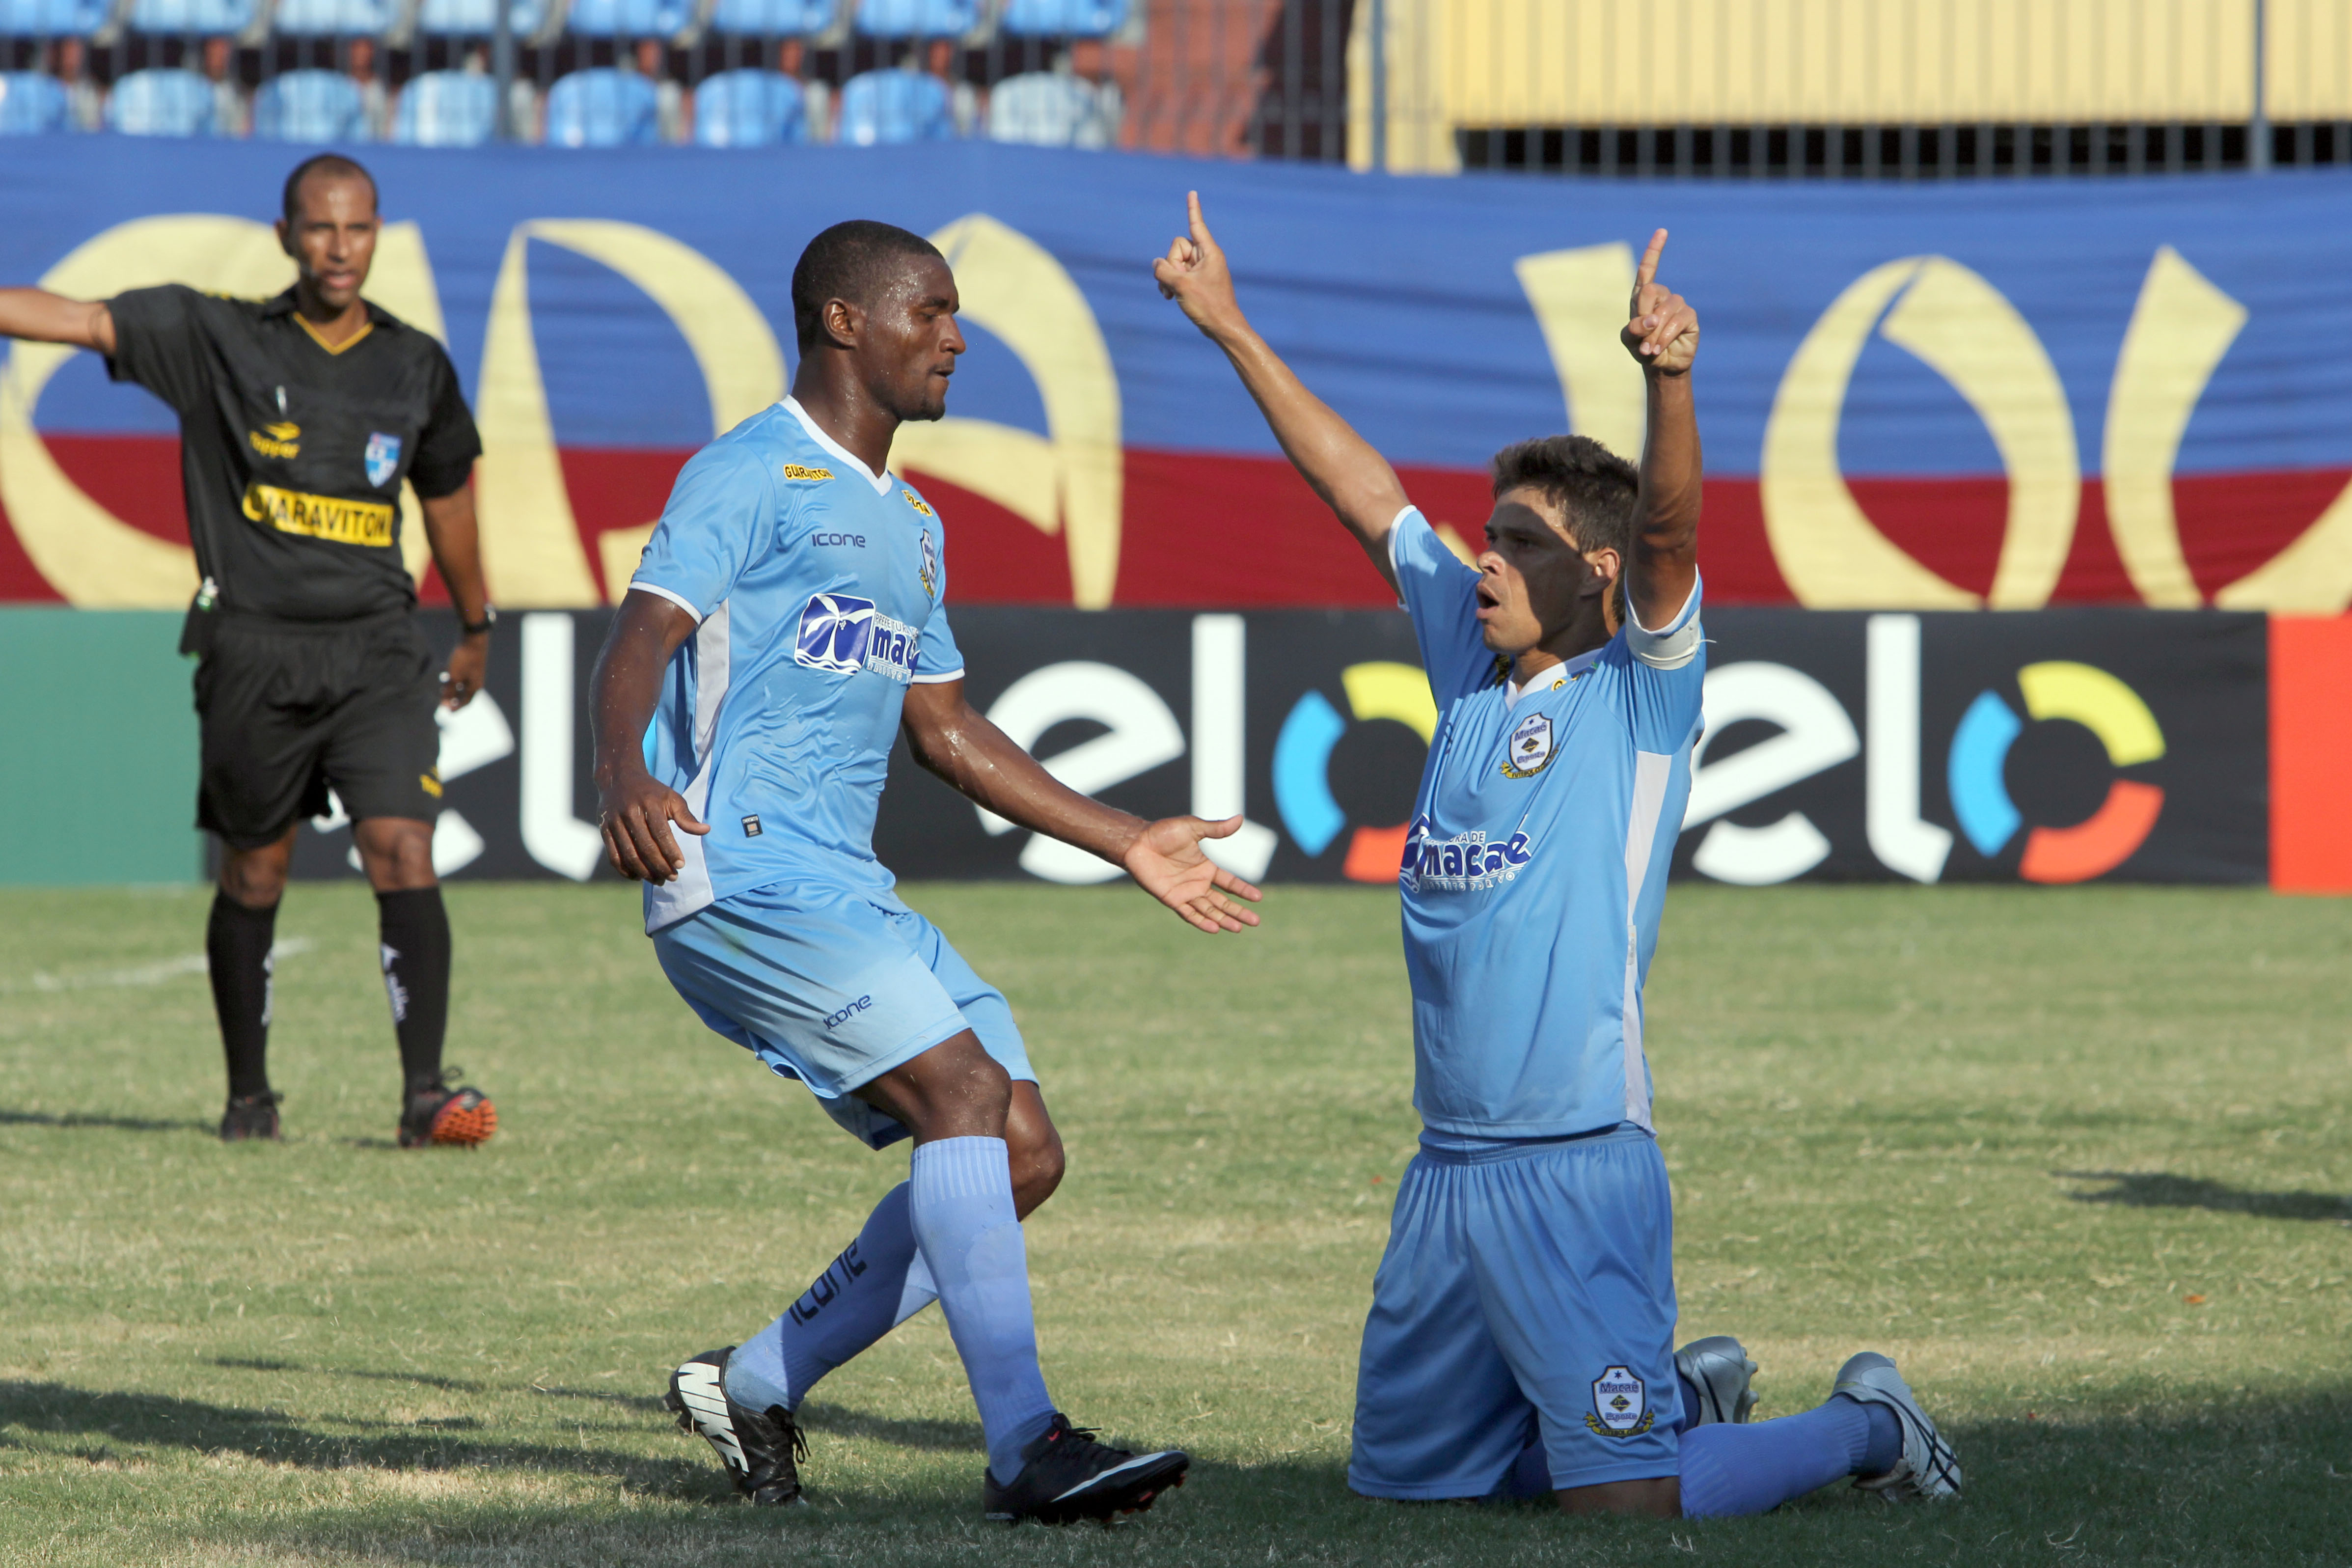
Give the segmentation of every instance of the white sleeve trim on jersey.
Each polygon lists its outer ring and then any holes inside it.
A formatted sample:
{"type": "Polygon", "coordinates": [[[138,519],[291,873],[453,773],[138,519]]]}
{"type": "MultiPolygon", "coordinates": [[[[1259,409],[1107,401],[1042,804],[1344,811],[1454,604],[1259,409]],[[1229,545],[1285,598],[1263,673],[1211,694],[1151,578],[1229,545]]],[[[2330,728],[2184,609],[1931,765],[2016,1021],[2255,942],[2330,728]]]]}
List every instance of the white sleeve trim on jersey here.
{"type": "Polygon", "coordinates": [[[962,679],[965,675],[965,667],[959,667],[952,671],[913,675],[910,679],[910,684],[938,684],[962,679]]]}
{"type": "Polygon", "coordinates": [[[1671,670],[1685,667],[1696,658],[1704,637],[1696,612],[1700,598],[1700,583],[1696,575],[1684,604],[1663,630],[1654,631],[1643,626],[1629,600],[1625,632],[1629,651],[1643,663],[1657,669],[1671,670]]]}
{"type": "Polygon", "coordinates": [[[1398,609],[1407,609],[1402,592],[1402,572],[1398,560],[1398,542],[1405,520],[1418,515],[1418,508],[1408,502],[1392,520],[1384,542],[1386,554],[1392,579],[1396,579],[1399,588],[1398,609]]]}
{"type": "Polygon", "coordinates": [[[633,579],[627,585],[628,591],[643,591],[665,599],[683,609],[699,624],[705,618],[702,611],[677,592],[640,579],[633,579]]]}

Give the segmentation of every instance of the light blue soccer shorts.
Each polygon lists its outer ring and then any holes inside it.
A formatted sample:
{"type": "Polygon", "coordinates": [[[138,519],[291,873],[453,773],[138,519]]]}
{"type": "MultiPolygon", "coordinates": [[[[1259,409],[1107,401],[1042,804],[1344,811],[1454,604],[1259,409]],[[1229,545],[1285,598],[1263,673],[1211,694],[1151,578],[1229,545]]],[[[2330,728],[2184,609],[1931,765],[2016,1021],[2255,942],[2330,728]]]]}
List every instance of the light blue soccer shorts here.
{"type": "Polygon", "coordinates": [[[1676,1310],[1672,1274],[1671,1199],[1664,1162],[1652,1136],[1629,1124],[1601,1133],[1545,1142],[1505,1142],[1463,1152],[1458,1140],[1427,1139],[1402,1178],[1362,1344],[1349,1485],[1361,1495],[1404,1500],[1472,1499],[1496,1495],[1528,1442],[1541,1437],[1555,1489],[1677,1475],[1679,1392],[1671,1357],[1676,1310]]]}
{"type": "Polygon", "coordinates": [[[968,1028],[1013,1079],[1036,1081],[1004,995],[982,981],[930,922],[910,910],[846,889],[782,884],[735,894],[653,934],[658,960],[679,994],[710,1029],[751,1050],[777,1075],[803,1081],[836,1121],[876,1150],[909,1135],[903,1125],[851,1092],[968,1028]]]}

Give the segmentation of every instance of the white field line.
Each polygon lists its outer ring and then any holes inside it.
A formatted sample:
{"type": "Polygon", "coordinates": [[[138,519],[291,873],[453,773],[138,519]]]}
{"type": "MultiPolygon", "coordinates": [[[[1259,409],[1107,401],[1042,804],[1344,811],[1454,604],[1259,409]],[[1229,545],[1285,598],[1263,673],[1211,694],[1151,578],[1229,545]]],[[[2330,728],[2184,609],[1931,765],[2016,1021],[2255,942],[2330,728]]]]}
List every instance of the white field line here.
{"type": "MultiPolygon", "coordinates": [[[[205,953],[196,952],[137,966],[58,975],[37,971],[28,981],[0,980],[0,994],[34,993],[49,994],[91,989],[142,987],[159,984],[183,976],[205,974],[209,966],[205,953]]],[[[273,962],[310,951],[315,943],[309,938],[295,937],[275,943],[270,956],[273,962]]]]}

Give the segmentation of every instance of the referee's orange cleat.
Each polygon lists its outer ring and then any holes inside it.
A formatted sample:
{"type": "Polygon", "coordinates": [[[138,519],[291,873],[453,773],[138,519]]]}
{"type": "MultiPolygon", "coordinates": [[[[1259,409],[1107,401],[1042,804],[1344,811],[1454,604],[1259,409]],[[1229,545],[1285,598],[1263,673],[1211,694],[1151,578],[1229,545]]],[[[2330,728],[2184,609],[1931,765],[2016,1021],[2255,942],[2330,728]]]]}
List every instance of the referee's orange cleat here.
{"type": "Polygon", "coordinates": [[[397,1132],[400,1147],[412,1148],[436,1145],[475,1146],[488,1140],[497,1129],[497,1111],[492,1102],[477,1089],[451,1083],[462,1075],[462,1068],[451,1068],[442,1072],[440,1084],[410,1096],[397,1132]]]}

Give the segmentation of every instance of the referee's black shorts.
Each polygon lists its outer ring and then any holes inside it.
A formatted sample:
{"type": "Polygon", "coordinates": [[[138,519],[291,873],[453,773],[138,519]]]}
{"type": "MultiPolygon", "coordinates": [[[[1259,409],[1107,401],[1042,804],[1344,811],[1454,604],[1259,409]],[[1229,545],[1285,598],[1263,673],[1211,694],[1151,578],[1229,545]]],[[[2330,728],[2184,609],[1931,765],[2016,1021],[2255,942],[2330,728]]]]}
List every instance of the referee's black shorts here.
{"type": "Polygon", "coordinates": [[[240,850],[275,843],[299,818],[326,814],[331,785],[351,818],[395,817],[433,821],[439,810],[438,732],[435,716],[439,696],[436,661],[412,615],[397,612],[361,621],[315,626],[220,614],[194,677],[195,707],[201,721],[201,763],[197,825],[240,850]]]}

